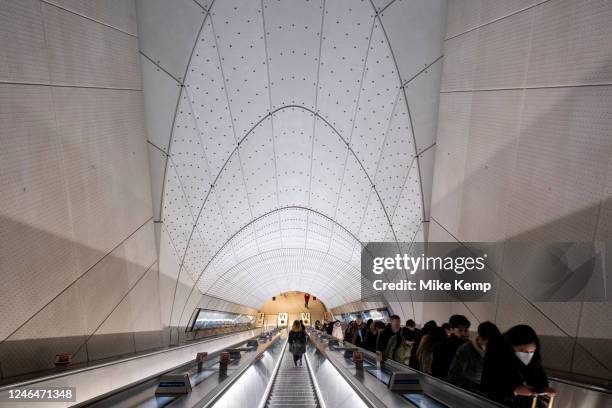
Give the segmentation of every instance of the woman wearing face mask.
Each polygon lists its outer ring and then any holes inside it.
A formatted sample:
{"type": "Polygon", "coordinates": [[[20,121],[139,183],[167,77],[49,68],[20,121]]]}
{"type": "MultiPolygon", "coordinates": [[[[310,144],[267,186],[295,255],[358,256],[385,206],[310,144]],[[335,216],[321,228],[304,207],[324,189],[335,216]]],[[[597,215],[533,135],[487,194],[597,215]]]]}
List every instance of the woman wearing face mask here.
{"type": "Polygon", "coordinates": [[[481,383],[481,390],[490,398],[511,407],[530,407],[534,395],[540,394],[555,395],[555,390],[548,386],[547,377],[541,365],[541,360],[539,340],[535,332],[529,325],[519,325],[511,328],[498,340],[488,344],[483,363],[483,369],[481,383]]]}

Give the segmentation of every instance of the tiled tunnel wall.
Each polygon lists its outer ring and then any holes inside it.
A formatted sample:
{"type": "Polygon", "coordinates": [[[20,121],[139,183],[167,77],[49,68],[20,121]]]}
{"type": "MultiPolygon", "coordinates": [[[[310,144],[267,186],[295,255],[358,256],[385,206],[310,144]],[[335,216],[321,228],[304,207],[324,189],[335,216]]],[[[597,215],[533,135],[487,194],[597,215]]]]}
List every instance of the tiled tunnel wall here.
{"type": "MultiPolygon", "coordinates": [[[[162,312],[164,303],[175,289],[176,281],[158,273],[145,120],[135,5],[134,1],[112,0],[73,1],[69,0],[1,0],[0,5],[0,204],[0,377],[4,379],[53,367],[54,355],[59,352],[71,352],[75,364],[169,345],[168,316],[162,312]]],[[[219,299],[196,297],[194,302],[204,307],[233,310],[249,310],[219,299]]]]}
{"type": "MultiPolygon", "coordinates": [[[[535,0],[493,1],[451,1],[449,5],[439,112],[439,120],[431,211],[430,240],[472,242],[513,240],[520,241],[609,241],[612,237],[612,51],[609,44],[612,37],[612,3],[608,1],[535,0]]],[[[501,280],[496,302],[488,304],[424,305],[422,311],[423,321],[433,318],[444,321],[452,311],[464,313],[474,321],[493,320],[503,329],[519,323],[531,324],[543,337],[544,364],[551,368],[605,379],[612,377],[612,322],[612,302],[529,303],[507,283],[513,274],[512,265],[506,263],[498,271],[501,280]]]]}
{"type": "Polygon", "coordinates": [[[76,363],[160,346],[163,342],[159,309],[157,254],[155,250],[150,183],[135,10],[132,1],[4,0],[0,2],[0,123],[0,272],[2,284],[0,288],[0,373],[4,378],[52,367],[55,352],[71,352],[76,363]]]}

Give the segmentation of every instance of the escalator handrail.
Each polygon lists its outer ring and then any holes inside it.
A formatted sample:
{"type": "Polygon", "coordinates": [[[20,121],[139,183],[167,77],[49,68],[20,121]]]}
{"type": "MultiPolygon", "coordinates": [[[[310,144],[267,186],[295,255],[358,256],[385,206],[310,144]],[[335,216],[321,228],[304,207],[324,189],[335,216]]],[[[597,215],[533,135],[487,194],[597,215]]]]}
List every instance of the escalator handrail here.
{"type": "Polygon", "coordinates": [[[320,389],[313,370],[307,353],[303,353],[306,360],[306,365],[311,378],[311,381],[315,390],[315,392],[318,402],[321,407],[322,408],[326,408],[326,406],[320,389]]]}
{"type": "Polygon", "coordinates": [[[288,339],[286,339],[282,349],[279,355],[279,357],[272,372],[269,380],[263,395],[260,403],[258,407],[261,408],[265,407],[271,391],[282,361],[283,360],[286,349],[288,343],[288,339]]]}
{"type": "MultiPolygon", "coordinates": [[[[126,362],[178,350],[183,348],[192,347],[196,345],[202,344],[229,337],[248,331],[261,331],[261,328],[253,328],[204,339],[200,341],[167,348],[146,353],[119,359],[107,362],[79,368],[71,369],[62,372],[34,378],[25,381],[13,383],[0,387],[0,393],[16,388],[27,386],[38,383],[57,379],[63,377],[85,372],[126,362]]],[[[175,369],[184,364],[180,364],[173,369],[175,369]]]]}
{"type": "Polygon", "coordinates": [[[370,391],[361,387],[345,372],[344,368],[339,366],[333,359],[328,356],[323,343],[319,344],[319,342],[314,340],[309,335],[309,339],[318,351],[327,359],[337,372],[347,383],[369,408],[382,408],[387,406],[381,401],[370,391]]]}
{"type": "MultiPolygon", "coordinates": [[[[452,389],[457,392],[466,394],[484,401],[492,406],[505,407],[502,404],[488,399],[485,395],[462,388],[456,385],[433,376],[422,371],[418,370],[394,360],[386,359],[383,362],[383,367],[399,369],[403,371],[412,371],[432,381],[440,384],[452,389]]],[[[361,351],[363,353],[364,359],[371,362],[376,360],[376,354],[370,351],[354,345],[351,343],[344,341],[347,343],[361,351]]]]}
{"type": "Polygon", "coordinates": [[[602,386],[598,386],[593,384],[582,383],[554,376],[548,376],[549,381],[557,382],[574,387],[584,389],[590,391],[607,394],[612,394],[612,389],[606,388],[602,386]]]}
{"type": "MultiPolygon", "coordinates": [[[[83,407],[91,405],[112,397],[133,388],[161,377],[166,374],[179,370],[183,370],[188,371],[188,369],[196,364],[194,359],[190,361],[180,364],[171,368],[140,379],[136,381],[95,397],[79,403],[74,406],[77,407],[83,407]]],[[[223,351],[223,349],[211,353],[207,357],[207,359],[212,361],[217,358],[223,351]]],[[[244,343],[244,340],[230,345],[229,348],[234,348],[244,343]]],[[[256,338],[258,336],[255,336],[250,339],[256,338]]]]}
{"type": "Polygon", "coordinates": [[[264,349],[259,351],[258,355],[254,357],[251,361],[239,368],[236,372],[232,373],[229,377],[204,397],[204,399],[198,402],[195,406],[203,408],[212,407],[225,393],[228,390],[234,385],[236,381],[240,379],[244,373],[262,358],[263,354],[267,351],[269,347],[277,341],[280,335],[276,334],[274,338],[268,343],[264,349]]]}

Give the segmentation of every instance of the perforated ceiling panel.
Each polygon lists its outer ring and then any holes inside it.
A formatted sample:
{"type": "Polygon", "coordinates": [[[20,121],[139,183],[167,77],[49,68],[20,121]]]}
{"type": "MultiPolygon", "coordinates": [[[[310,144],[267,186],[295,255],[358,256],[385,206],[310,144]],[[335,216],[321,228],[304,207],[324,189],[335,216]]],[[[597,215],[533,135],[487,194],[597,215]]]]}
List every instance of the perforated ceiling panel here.
{"type": "MultiPolygon", "coordinates": [[[[172,245],[173,249],[160,252],[176,254],[181,276],[187,275],[193,283],[193,290],[256,308],[277,293],[295,289],[311,292],[332,307],[359,299],[360,251],[364,242],[386,240],[411,240],[419,236],[423,219],[423,202],[409,106],[402,82],[408,75],[398,70],[395,48],[404,44],[390,44],[383,15],[390,15],[395,7],[440,10],[428,0],[410,2],[351,0],[273,0],[253,1],[226,0],[209,3],[193,2],[202,14],[198,24],[193,13],[189,19],[190,32],[199,28],[182,71],[170,46],[153,48],[154,56],[147,56],[147,46],[141,50],[146,59],[168,74],[181,90],[178,100],[170,94],[167,103],[148,103],[147,110],[176,105],[168,147],[160,216],[168,236],[161,245],[172,245]]],[[[416,53],[411,66],[428,66],[431,52],[439,59],[441,42],[434,51],[416,53]]],[[[405,42],[411,42],[410,28],[391,20],[393,36],[405,29],[405,42]]],[[[181,25],[180,13],[172,12],[162,26],[181,25]]],[[[148,111],[158,131],[164,116],[148,111]]],[[[184,309],[186,300],[176,296],[174,310],[184,309]]],[[[403,64],[410,55],[410,49],[401,51],[403,64]]],[[[145,13],[150,23],[156,10],[145,13]]],[[[160,91],[145,94],[160,99],[160,91]]],[[[434,21],[440,31],[445,28],[434,21]]]]}

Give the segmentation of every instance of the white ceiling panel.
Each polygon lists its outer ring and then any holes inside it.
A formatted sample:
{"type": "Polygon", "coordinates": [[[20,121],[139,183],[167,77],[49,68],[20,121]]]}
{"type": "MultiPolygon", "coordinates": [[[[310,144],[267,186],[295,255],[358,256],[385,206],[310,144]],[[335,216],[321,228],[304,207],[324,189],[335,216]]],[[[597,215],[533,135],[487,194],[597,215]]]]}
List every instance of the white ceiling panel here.
{"type": "Polygon", "coordinates": [[[399,199],[407,175],[415,157],[415,151],[409,117],[406,106],[403,94],[400,94],[391,119],[385,140],[378,168],[374,176],[374,183],[383,203],[388,212],[392,213],[399,199]]]}
{"type": "Polygon", "coordinates": [[[422,205],[418,167],[415,161],[406,179],[403,189],[392,217],[392,222],[398,240],[411,242],[422,221],[422,205]]]}
{"type": "Polygon", "coordinates": [[[168,160],[164,189],[164,194],[162,208],[162,220],[170,237],[174,243],[177,251],[181,254],[185,252],[194,221],[190,209],[189,205],[183,193],[182,187],[180,183],[180,179],[172,162],[168,160]]]}
{"type": "Polygon", "coordinates": [[[312,157],[312,174],[310,190],[309,202],[315,203],[318,210],[327,215],[333,217],[336,208],[338,196],[340,192],[342,180],[345,169],[345,161],[348,153],[348,147],[334,130],[323,121],[317,118],[315,126],[315,134],[312,157]]]}
{"type": "Polygon", "coordinates": [[[310,168],[314,118],[313,114],[302,109],[293,107],[278,111],[273,115],[274,137],[278,183],[279,201],[279,206],[298,205],[308,202],[308,189],[310,178],[310,168]]]}
{"type": "Polygon", "coordinates": [[[369,197],[367,202],[367,206],[361,226],[359,236],[360,241],[366,242],[384,241],[387,230],[385,226],[389,224],[385,211],[373,187],[370,191],[369,197]]]}
{"type": "Polygon", "coordinates": [[[145,112],[147,124],[147,131],[148,139],[154,144],[167,152],[171,134],[173,117],[181,88],[181,85],[142,55],[140,59],[142,72],[144,95],[144,100],[146,108],[145,112]]]}
{"type": "Polygon", "coordinates": [[[272,109],[288,105],[300,105],[314,110],[317,72],[319,63],[320,42],[323,7],[321,0],[264,0],[264,14],[272,99],[272,109]]]}
{"type": "Polygon", "coordinates": [[[229,0],[224,0],[217,3],[211,13],[216,42],[221,59],[221,64],[237,137],[239,141],[256,123],[260,119],[268,113],[269,107],[269,99],[265,43],[261,10],[261,3],[257,1],[229,0]]]}
{"type": "Polygon", "coordinates": [[[350,0],[336,0],[326,2],[323,30],[323,39],[321,47],[321,64],[319,70],[319,80],[317,92],[317,111],[333,125],[344,139],[349,139],[354,118],[357,100],[361,84],[374,16],[374,12],[371,6],[367,1],[357,2],[350,0]]]}
{"type": "Polygon", "coordinates": [[[376,11],[380,11],[384,9],[387,6],[397,0],[372,0],[372,2],[374,5],[376,9],[376,11]]]}
{"type": "Polygon", "coordinates": [[[400,89],[392,55],[380,23],[375,23],[366,63],[366,68],[360,94],[354,128],[350,140],[351,146],[363,164],[369,174],[374,174],[378,163],[391,117],[400,89]]]}
{"type": "Polygon", "coordinates": [[[360,165],[353,154],[349,154],[343,180],[340,197],[334,219],[354,233],[358,231],[364,216],[371,185],[360,165]]]}
{"type": "Polygon", "coordinates": [[[244,173],[246,187],[249,195],[249,199],[252,209],[253,217],[257,218],[269,211],[271,206],[276,206],[277,202],[277,181],[276,176],[274,148],[272,141],[272,121],[270,116],[261,122],[241,143],[239,147],[240,156],[244,173]]]}
{"type": "Polygon", "coordinates": [[[243,178],[239,155],[235,154],[227,161],[215,184],[215,191],[224,220],[226,225],[230,231],[237,231],[245,225],[251,220],[251,216],[247,194],[243,178]]]}
{"type": "Polygon", "coordinates": [[[217,174],[237,144],[234,135],[224,82],[211,23],[207,20],[198,39],[194,52],[194,57],[188,71],[185,87],[190,99],[193,112],[202,141],[207,153],[207,157],[212,174],[217,174]]]}
{"type": "MultiPolygon", "coordinates": [[[[186,272],[186,282],[194,280],[201,293],[255,307],[282,291],[301,290],[317,294],[330,308],[358,300],[361,242],[395,239],[387,214],[400,241],[422,235],[422,188],[415,156],[414,136],[422,149],[434,139],[440,62],[424,70],[441,54],[445,12],[440,0],[362,0],[204,1],[177,1],[170,7],[157,1],[138,3],[142,51],[155,62],[145,61],[145,93],[148,125],[153,129],[154,140],[165,146],[163,132],[173,133],[168,149],[171,159],[165,173],[161,217],[186,272]],[[179,90],[162,68],[185,84],[174,115],[179,90]],[[403,91],[396,61],[403,79],[418,73],[403,91]],[[414,108],[412,125],[404,96],[414,108]],[[206,21],[200,3],[211,9],[206,21]]],[[[174,310],[182,310],[187,301],[182,291],[174,310]]],[[[433,151],[422,159],[429,166],[433,151]]]]}
{"type": "Polygon", "coordinates": [[[446,28],[446,16],[447,0],[396,0],[379,15],[383,24],[398,65],[403,83],[408,80],[419,72],[425,67],[442,55],[446,28]]]}
{"type": "Polygon", "coordinates": [[[417,148],[419,152],[431,146],[436,141],[440,84],[443,64],[442,59],[440,59],[412,80],[412,81],[405,85],[405,93],[410,109],[411,118],[414,129],[417,148]]]}
{"type": "Polygon", "coordinates": [[[190,106],[187,94],[183,93],[178,107],[172,141],[172,147],[170,155],[176,171],[180,176],[180,180],[193,214],[197,214],[211,185],[212,180],[205,154],[190,106]]]}
{"type": "Polygon", "coordinates": [[[221,245],[229,239],[230,235],[223,220],[223,216],[219,206],[214,188],[209,194],[204,205],[202,207],[197,220],[197,228],[204,240],[206,240],[210,247],[216,250],[221,247],[221,245]]]}
{"type": "Polygon", "coordinates": [[[206,15],[205,11],[192,0],[178,0],[171,2],[164,0],[136,0],[138,23],[138,36],[140,50],[146,55],[178,79],[182,80],[199,29],[206,15]]]}

